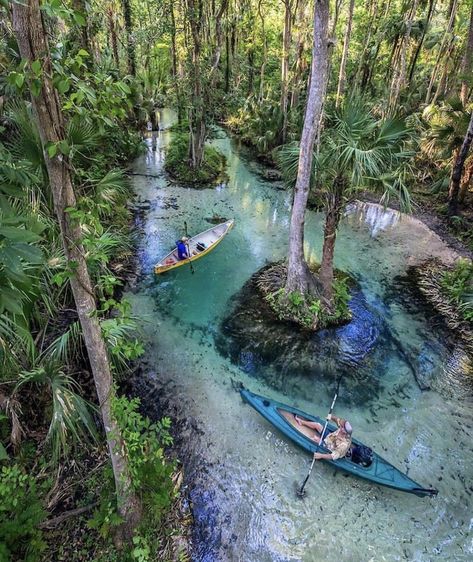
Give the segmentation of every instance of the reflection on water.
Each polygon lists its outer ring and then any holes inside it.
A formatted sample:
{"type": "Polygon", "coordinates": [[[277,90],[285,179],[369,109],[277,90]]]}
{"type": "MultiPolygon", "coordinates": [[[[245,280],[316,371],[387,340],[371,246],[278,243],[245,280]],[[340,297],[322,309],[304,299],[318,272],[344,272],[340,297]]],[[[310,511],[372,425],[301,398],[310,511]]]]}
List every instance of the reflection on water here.
{"type": "MultiPolygon", "coordinates": [[[[141,244],[143,276],[137,291],[131,297],[136,314],[142,319],[144,337],[148,344],[144,374],[135,384],[151,415],[171,414],[196,518],[195,560],[210,562],[239,560],[247,562],[351,560],[469,560],[473,559],[472,500],[473,447],[471,437],[473,419],[470,395],[463,389],[461,400],[453,391],[465,355],[431,324],[421,307],[407,301],[396,278],[405,274],[407,267],[433,254],[452,261],[453,255],[436,235],[412,219],[373,205],[350,206],[339,230],[335,259],[337,267],[350,273],[360,286],[352,301],[358,319],[335,334],[314,336],[318,343],[307,348],[293,338],[290,347],[273,350],[252,347],[250,339],[238,351],[233,337],[219,330],[234,304],[233,299],[255,271],[267,263],[285,258],[291,195],[263,181],[239,155],[239,146],[224,135],[213,142],[227,155],[229,181],[217,189],[193,190],[168,182],[162,173],[163,151],[171,135],[165,130],[156,135],[156,152],[151,149],[135,163],[133,181],[139,203],[146,203],[141,244]],[[231,381],[240,381],[254,391],[323,416],[330,404],[336,376],[342,369],[345,374],[336,410],[351,420],[357,436],[422,484],[439,488],[439,497],[423,500],[346,477],[318,463],[307,486],[308,496],[300,502],[294,492],[306,475],[311,459],[284,439],[254,411],[242,403],[231,381]],[[194,274],[185,266],[155,279],[151,268],[184,232],[184,220],[192,234],[206,229],[212,214],[235,219],[235,228],[214,251],[194,264],[194,274]],[[225,356],[218,352],[227,345],[225,356]]],[[[310,212],[306,221],[306,254],[315,260],[321,254],[322,215],[310,212]]],[[[160,122],[167,126],[173,115],[165,111],[160,122]]]]}

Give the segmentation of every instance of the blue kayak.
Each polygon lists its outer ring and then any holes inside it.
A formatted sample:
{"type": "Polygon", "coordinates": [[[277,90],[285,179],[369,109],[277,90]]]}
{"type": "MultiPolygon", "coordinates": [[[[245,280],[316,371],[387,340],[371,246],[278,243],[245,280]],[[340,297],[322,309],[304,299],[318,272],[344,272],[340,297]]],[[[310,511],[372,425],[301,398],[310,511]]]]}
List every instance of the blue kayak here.
{"type": "MultiPolygon", "coordinates": [[[[323,425],[325,420],[304,412],[296,408],[275,401],[271,399],[253,393],[246,389],[241,389],[240,392],[243,399],[286,436],[309,453],[319,452],[330,452],[322,446],[320,448],[311,437],[312,430],[304,426],[298,425],[295,419],[295,415],[310,421],[316,421],[323,425]]],[[[373,451],[369,466],[354,463],[349,456],[335,461],[331,460],[322,460],[336,468],[381,485],[405,492],[411,493],[421,497],[437,495],[437,490],[423,487],[373,451]]],[[[337,426],[329,423],[327,427],[329,431],[334,431],[337,426]]],[[[359,441],[353,439],[353,446],[359,446],[364,445],[359,441]]]]}

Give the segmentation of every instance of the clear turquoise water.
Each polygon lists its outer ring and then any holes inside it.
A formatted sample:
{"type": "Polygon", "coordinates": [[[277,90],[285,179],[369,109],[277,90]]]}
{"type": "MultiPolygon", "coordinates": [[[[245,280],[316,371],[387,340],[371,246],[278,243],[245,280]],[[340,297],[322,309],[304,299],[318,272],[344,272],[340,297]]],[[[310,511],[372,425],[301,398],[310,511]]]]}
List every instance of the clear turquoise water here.
{"type": "MultiPolygon", "coordinates": [[[[135,161],[134,172],[158,177],[133,176],[138,201],[151,202],[144,218],[140,250],[143,275],[137,291],[129,295],[141,323],[147,346],[145,375],[149,386],[164,387],[175,399],[169,410],[182,418],[185,445],[181,453],[196,521],[195,561],[282,561],[367,560],[473,560],[473,463],[472,446],[473,410],[469,391],[452,375],[449,367],[461,354],[461,349],[451,347],[419,310],[394,297],[392,278],[405,272],[407,266],[432,255],[451,261],[455,255],[422,224],[369,204],[349,210],[337,236],[336,265],[357,277],[367,302],[389,328],[402,349],[384,348],[381,338],[362,364],[375,377],[383,377],[381,390],[370,396],[370,388],[363,389],[370,400],[358,402],[341,391],[337,411],[350,419],[359,439],[368,443],[422,484],[439,488],[437,499],[421,499],[346,477],[318,463],[307,486],[308,496],[301,502],[293,493],[306,475],[311,459],[277,434],[258,414],[242,403],[230,380],[242,381],[250,389],[313,412],[326,412],[334,388],[316,374],[311,379],[293,371],[285,373],[284,386],[269,385],[257,368],[246,372],[219,354],[214,343],[221,321],[229,311],[229,300],[256,270],[266,263],[286,256],[291,195],[260,178],[245,151],[224,135],[213,142],[227,155],[229,181],[214,189],[196,190],[170,183],[163,174],[164,149],[171,133],[160,131],[156,148],[135,161]],[[214,214],[235,219],[235,228],[210,255],[194,263],[194,275],[187,266],[156,278],[151,268],[184,232],[184,220],[192,234],[210,227],[205,218],[214,214]],[[401,353],[406,352],[424,367],[431,390],[422,392],[401,353]]],[[[306,222],[306,255],[312,260],[321,256],[322,216],[309,211],[306,222]]],[[[168,110],[162,114],[162,124],[167,127],[175,117],[168,110]]]]}

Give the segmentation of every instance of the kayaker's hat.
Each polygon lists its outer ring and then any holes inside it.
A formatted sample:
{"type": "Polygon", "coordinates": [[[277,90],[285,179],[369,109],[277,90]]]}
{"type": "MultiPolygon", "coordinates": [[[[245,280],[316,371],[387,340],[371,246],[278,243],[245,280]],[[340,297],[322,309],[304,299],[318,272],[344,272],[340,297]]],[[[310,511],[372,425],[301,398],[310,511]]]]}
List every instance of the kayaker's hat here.
{"type": "Polygon", "coordinates": [[[182,242],[184,242],[188,241],[188,237],[187,236],[183,236],[181,239],[182,242]]]}
{"type": "Polygon", "coordinates": [[[348,421],[345,421],[344,426],[345,431],[349,434],[351,435],[353,430],[352,426],[351,425],[348,421]]]}

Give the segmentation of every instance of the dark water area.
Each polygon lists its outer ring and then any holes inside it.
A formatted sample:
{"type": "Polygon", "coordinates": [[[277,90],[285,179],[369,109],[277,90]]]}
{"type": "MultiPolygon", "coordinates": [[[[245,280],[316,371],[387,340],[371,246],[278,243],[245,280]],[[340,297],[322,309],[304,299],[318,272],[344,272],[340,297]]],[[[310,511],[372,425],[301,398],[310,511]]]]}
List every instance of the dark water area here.
{"type": "MultiPolygon", "coordinates": [[[[319,562],[335,558],[341,561],[468,561],[473,559],[473,400],[464,373],[470,368],[459,343],[449,339],[432,313],[409,291],[408,268],[434,255],[450,264],[457,255],[420,222],[380,206],[360,203],[348,208],[338,231],[335,266],[357,280],[350,305],[354,318],[348,325],[310,335],[302,335],[287,325],[269,322],[260,300],[256,302],[251,278],[263,265],[284,259],[287,249],[291,194],[264,179],[248,153],[224,134],[212,142],[228,157],[228,182],[215,188],[197,191],[169,182],[163,171],[164,151],[172,133],[162,130],[150,144],[150,151],[135,162],[133,180],[140,217],[139,257],[141,269],[129,298],[142,327],[147,352],[140,369],[131,382],[134,394],[141,396],[144,411],[155,419],[169,414],[175,441],[174,451],[183,463],[185,486],[195,520],[193,543],[195,562],[319,562]],[[439,488],[438,498],[423,500],[344,475],[318,462],[307,486],[307,498],[299,502],[294,493],[307,473],[311,460],[241,400],[236,389],[240,383],[253,391],[322,416],[327,413],[339,375],[343,375],[336,413],[350,419],[357,437],[423,485],[439,488]],[[235,226],[222,243],[206,257],[196,262],[193,273],[187,266],[156,278],[151,269],[183,233],[184,220],[193,234],[209,228],[209,218],[235,218],[235,226]]],[[[323,215],[307,212],[305,254],[310,261],[319,261],[322,244],[323,215]]],[[[172,113],[164,112],[162,122],[174,120],[172,113]]]]}

